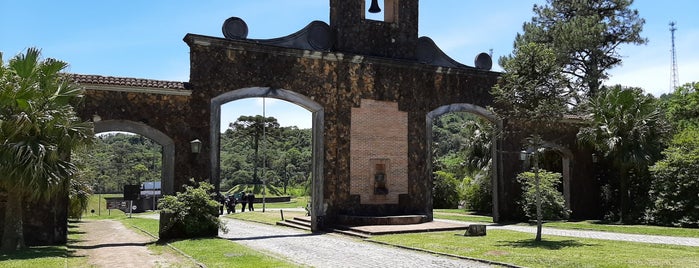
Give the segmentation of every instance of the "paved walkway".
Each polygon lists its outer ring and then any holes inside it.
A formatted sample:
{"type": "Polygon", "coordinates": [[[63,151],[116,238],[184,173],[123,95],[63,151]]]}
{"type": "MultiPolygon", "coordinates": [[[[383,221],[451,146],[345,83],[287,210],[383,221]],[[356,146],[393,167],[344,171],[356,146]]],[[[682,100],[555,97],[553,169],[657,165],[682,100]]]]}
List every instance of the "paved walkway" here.
{"type": "Polygon", "coordinates": [[[432,267],[490,267],[490,265],[479,262],[454,258],[380,245],[340,235],[330,234],[315,234],[290,228],[266,225],[231,219],[222,218],[230,230],[227,234],[219,234],[220,237],[226,238],[254,249],[270,253],[305,266],[320,267],[432,267]]]}
{"type": "MultiPolygon", "coordinates": [[[[650,235],[628,234],[596,231],[576,230],[565,229],[547,228],[546,227],[542,229],[542,235],[551,235],[573,237],[599,239],[621,241],[646,243],[675,245],[699,247],[699,238],[678,237],[650,235]]],[[[513,225],[507,225],[487,224],[489,229],[502,229],[522,232],[526,232],[534,234],[536,233],[536,227],[513,225]]],[[[465,223],[461,221],[446,220],[438,219],[437,221],[451,222],[456,223],[465,223]]],[[[482,223],[467,223],[470,224],[484,224],[482,223]]]]}

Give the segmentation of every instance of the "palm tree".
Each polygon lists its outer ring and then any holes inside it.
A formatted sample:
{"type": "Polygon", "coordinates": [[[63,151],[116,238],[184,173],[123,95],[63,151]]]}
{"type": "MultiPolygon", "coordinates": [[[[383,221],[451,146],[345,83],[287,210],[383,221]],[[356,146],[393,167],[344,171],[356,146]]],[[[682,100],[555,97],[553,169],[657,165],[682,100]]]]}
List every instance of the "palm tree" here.
{"type": "Polygon", "coordinates": [[[655,99],[644,94],[642,89],[636,88],[624,88],[618,85],[611,88],[601,91],[599,95],[590,102],[590,121],[588,126],[580,129],[578,136],[580,142],[593,146],[596,151],[602,153],[606,158],[611,160],[614,167],[618,173],[619,191],[619,218],[620,222],[628,221],[625,217],[628,206],[629,190],[629,173],[634,170],[639,171],[645,169],[658,158],[663,145],[661,139],[666,132],[666,125],[658,105],[656,105],[655,99]]]}
{"type": "MultiPolygon", "coordinates": [[[[82,122],[77,116],[72,105],[76,104],[82,93],[81,89],[71,82],[68,77],[60,72],[68,66],[64,62],[52,59],[42,59],[40,51],[34,48],[28,48],[25,54],[19,54],[10,60],[7,65],[0,64],[0,175],[0,188],[7,192],[7,199],[1,250],[10,251],[25,247],[23,233],[23,210],[25,201],[45,200],[57,193],[65,193],[70,184],[70,179],[77,171],[76,166],[69,161],[71,151],[78,146],[86,144],[93,139],[93,125],[88,122],[82,122]]],[[[4,62],[0,54],[0,63],[4,62]]]]}

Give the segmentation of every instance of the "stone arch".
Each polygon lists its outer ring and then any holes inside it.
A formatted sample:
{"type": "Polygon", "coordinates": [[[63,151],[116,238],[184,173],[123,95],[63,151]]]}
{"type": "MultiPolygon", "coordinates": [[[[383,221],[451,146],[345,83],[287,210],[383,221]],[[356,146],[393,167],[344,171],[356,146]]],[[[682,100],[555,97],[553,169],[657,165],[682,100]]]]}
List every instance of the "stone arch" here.
{"type": "Polygon", "coordinates": [[[311,211],[312,223],[311,227],[313,231],[317,231],[319,227],[319,223],[324,215],[323,204],[324,144],[323,139],[324,131],[324,110],[322,106],[311,99],[305,96],[289,90],[281,89],[275,89],[267,87],[250,87],[239,89],[224,93],[211,99],[210,139],[211,157],[211,182],[218,188],[220,184],[220,129],[221,105],[233,101],[247,98],[264,97],[280,99],[299,105],[312,113],[312,204],[311,211]]]}
{"type": "Polygon", "coordinates": [[[175,148],[174,141],[164,133],[143,123],[126,120],[105,120],[94,122],[94,129],[95,133],[100,133],[114,131],[121,131],[135,133],[146,137],[155,141],[163,147],[162,158],[162,165],[161,176],[162,186],[161,190],[164,195],[174,195],[174,178],[175,156],[175,148]]]}
{"type": "Polygon", "coordinates": [[[571,179],[571,166],[573,158],[573,154],[571,150],[558,144],[553,143],[546,140],[542,146],[547,149],[551,150],[555,152],[561,156],[562,165],[562,169],[561,173],[563,182],[563,191],[566,207],[566,208],[571,209],[570,199],[571,193],[570,185],[571,179]]]}
{"type": "MultiPolygon", "coordinates": [[[[432,143],[433,135],[432,126],[435,119],[445,114],[453,112],[466,112],[474,114],[489,121],[494,124],[496,128],[496,132],[502,130],[502,121],[492,112],[480,106],[467,103],[456,103],[447,105],[441,106],[429,112],[426,117],[427,141],[427,167],[428,171],[432,171],[432,143]]],[[[500,206],[498,197],[499,191],[503,184],[502,181],[501,158],[497,152],[500,145],[496,136],[493,134],[491,150],[492,164],[492,178],[491,176],[493,209],[492,214],[494,222],[499,222],[499,211],[500,206]]]]}

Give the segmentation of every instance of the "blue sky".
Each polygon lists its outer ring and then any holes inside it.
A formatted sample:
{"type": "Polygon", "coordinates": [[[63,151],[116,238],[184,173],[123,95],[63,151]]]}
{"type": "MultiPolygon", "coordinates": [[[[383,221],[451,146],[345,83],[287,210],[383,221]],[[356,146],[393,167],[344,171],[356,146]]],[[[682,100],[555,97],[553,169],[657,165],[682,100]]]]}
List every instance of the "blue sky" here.
{"type": "MultiPolygon", "coordinates": [[[[224,20],[233,16],[242,18],[248,25],[248,38],[276,38],[295,32],[314,20],[329,21],[329,0],[223,0],[201,1],[167,0],[131,1],[99,0],[53,1],[1,0],[0,5],[0,48],[5,60],[31,46],[42,49],[44,56],[60,59],[69,63],[73,73],[183,81],[189,81],[189,49],[181,39],[188,33],[222,37],[221,26],[224,20]]],[[[699,0],[636,0],[633,6],[646,21],[642,35],[649,39],[649,44],[641,46],[623,46],[620,51],[624,58],[623,66],[613,69],[608,84],[618,84],[641,87],[655,95],[669,92],[671,71],[670,36],[667,24],[672,20],[677,22],[676,42],[680,84],[699,80],[699,16],[695,15],[699,8],[699,0]]],[[[476,54],[493,49],[494,59],[510,53],[515,35],[521,31],[521,25],[532,17],[532,4],[543,4],[544,0],[502,0],[480,1],[446,0],[424,0],[420,2],[419,35],[431,37],[440,48],[457,61],[471,66],[476,54]]],[[[301,108],[291,108],[282,101],[267,99],[265,115],[277,117],[282,124],[310,127],[310,114],[301,108]]],[[[225,105],[222,126],[226,126],[241,114],[262,114],[261,100],[248,100],[225,105]]],[[[493,70],[501,70],[498,65],[493,70]]]]}

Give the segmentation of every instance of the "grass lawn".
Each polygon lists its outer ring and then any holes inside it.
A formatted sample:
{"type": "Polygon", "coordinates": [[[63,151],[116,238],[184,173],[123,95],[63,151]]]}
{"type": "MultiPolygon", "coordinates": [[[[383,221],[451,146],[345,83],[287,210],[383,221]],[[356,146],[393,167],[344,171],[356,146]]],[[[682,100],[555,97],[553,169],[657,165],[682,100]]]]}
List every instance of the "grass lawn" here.
{"type": "MultiPolygon", "coordinates": [[[[42,246],[40,247],[31,247],[20,251],[9,253],[0,252],[0,267],[7,268],[20,267],[87,267],[87,258],[83,256],[76,256],[74,251],[67,246],[42,246]]],[[[80,238],[80,233],[74,224],[69,224],[68,237],[68,244],[77,242],[80,238]]]]}
{"type": "Polygon", "coordinates": [[[434,217],[440,219],[457,220],[461,221],[474,222],[493,223],[492,217],[488,216],[478,215],[472,213],[461,209],[434,209],[433,212],[434,217]]]}
{"type": "MultiPolygon", "coordinates": [[[[699,238],[699,229],[695,228],[681,228],[641,225],[626,225],[606,223],[594,220],[587,221],[553,222],[547,222],[542,225],[546,228],[572,229],[583,230],[602,231],[632,234],[656,235],[699,238]]],[[[476,215],[461,209],[433,209],[435,219],[445,219],[472,222],[477,222],[492,223],[492,217],[476,215]]],[[[520,225],[532,225],[528,223],[517,223],[520,225]]]]}
{"type": "Polygon", "coordinates": [[[699,238],[699,229],[695,228],[679,228],[642,225],[627,225],[603,223],[599,221],[581,221],[577,222],[549,222],[544,224],[545,227],[568,229],[593,230],[632,234],[657,235],[699,238]]]}
{"type": "MultiPolygon", "coordinates": [[[[218,238],[201,238],[199,239],[176,240],[168,242],[173,246],[208,267],[299,267],[299,266],[279,258],[267,255],[230,241],[218,238]]],[[[128,226],[135,226],[157,236],[159,220],[141,218],[122,218],[121,221],[128,226]]],[[[155,244],[148,247],[153,251],[158,252],[166,250],[170,250],[166,245],[155,244]]],[[[256,214],[259,212],[247,212],[242,214],[256,214]]]]}
{"type": "Polygon", "coordinates": [[[267,255],[230,241],[218,238],[203,238],[201,239],[194,239],[175,241],[170,244],[196,259],[199,262],[204,264],[208,267],[302,267],[279,258],[267,255]]]}
{"type": "Polygon", "coordinates": [[[507,263],[529,267],[699,267],[699,249],[695,247],[674,246],[575,238],[551,236],[544,236],[543,241],[538,243],[534,241],[534,235],[525,233],[503,230],[488,230],[487,236],[477,237],[464,237],[462,231],[404,234],[377,236],[370,239],[387,243],[424,249],[432,251],[507,263]]]}
{"type": "Polygon", "coordinates": [[[86,210],[83,214],[83,218],[92,219],[118,219],[123,217],[127,214],[118,209],[114,209],[108,210],[107,207],[105,198],[112,197],[123,197],[123,194],[96,194],[91,196],[87,206],[86,210]],[[95,212],[91,213],[93,209],[95,212]]]}
{"type": "MultiPolygon", "coordinates": [[[[282,208],[305,208],[307,204],[310,197],[308,196],[303,196],[301,197],[292,197],[290,202],[284,202],[266,203],[266,208],[275,208],[273,209],[282,208]]],[[[262,203],[255,203],[254,206],[256,210],[261,210],[262,206],[262,203]]],[[[237,211],[240,211],[240,206],[237,206],[237,211]]]]}
{"type": "Polygon", "coordinates": [[[68,267],[67,264],[69,256],[68,249],[64,246],[47,246],[45,247],[31,247],[27,249],[11,253],[0,253],[0,267],[6,268],[13,267],[68,267]]]}

